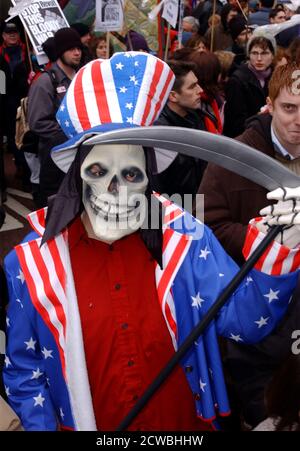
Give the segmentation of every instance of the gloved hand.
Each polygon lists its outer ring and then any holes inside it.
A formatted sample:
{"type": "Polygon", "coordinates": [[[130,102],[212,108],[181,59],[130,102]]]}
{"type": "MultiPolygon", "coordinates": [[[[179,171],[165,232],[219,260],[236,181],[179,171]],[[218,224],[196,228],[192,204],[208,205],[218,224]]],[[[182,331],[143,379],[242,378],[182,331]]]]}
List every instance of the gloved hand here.
{"type": "Polygon", "coordinates": [[[266,207],[260,211],[260,214],[263,218],[263,220],[257,223],[258,229],[264,233],[266,233],[268,226],[279,225],[281,224],[286,226],[281,234],[275,240],[290,248],[294,248],[299,247],[300,243],[300,186],[296,188],[279,188],[267,194],[267,198],[279,201],[276,204],[266,207]]]}

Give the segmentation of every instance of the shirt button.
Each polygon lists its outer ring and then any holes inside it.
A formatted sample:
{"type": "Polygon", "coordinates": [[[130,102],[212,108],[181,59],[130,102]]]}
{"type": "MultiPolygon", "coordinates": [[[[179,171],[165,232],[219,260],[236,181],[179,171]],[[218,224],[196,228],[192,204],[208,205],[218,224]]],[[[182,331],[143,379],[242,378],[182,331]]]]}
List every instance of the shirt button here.
{"type": "Polygon", "coordinates": [[[115,286],[116,291],[117,290],[120,290],[121,286],[121,284],[117,283],[115,286]]]}
{"type": "Polygon", "coordinates": [[[134,361],[132,359],[128,361],[128,366],[130,367],[134,365],[134,361]]]}
{"type": "Polygon", "coordinates": [[[124,330],[128,328],[128,323],[123,323],[121,326],[123,330],[124,328],[124,330]]]}

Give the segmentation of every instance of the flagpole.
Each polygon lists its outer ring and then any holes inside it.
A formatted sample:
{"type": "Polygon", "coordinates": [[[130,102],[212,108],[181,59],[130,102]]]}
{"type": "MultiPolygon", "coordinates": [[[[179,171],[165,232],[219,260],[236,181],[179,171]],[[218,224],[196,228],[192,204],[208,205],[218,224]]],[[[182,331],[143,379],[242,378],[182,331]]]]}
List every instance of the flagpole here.
{"type": "Polygon", "coordinates": [[[168,24],[167,31],[167,35],[165,47],[164,61],[167,61],[168,57],[169,46],[170,40],[170,28],[171,26],[169,22],[168,24]]]}
{"type": "Polygon", "coordinates": [[[190,333],[172,357],[154,380],[148,387],[128,414],[121,422],[115,431],[122,431],[126,430],[133,420],[139,413],[170,374],[186,353],[203,332],[237,288],[256,263],[268,246],[283,229],[283,225],[278,225],[272,228],[249,258],[243,265],[231,281],[223,291],[198,324],[190,333]]]}
{"type": "Polygon", "coordinates": [[[210,47],[210,51],[213,52],[214,38],[215,26],[215,22],[216,4],[216,0],[214,0],[213,5],[212,23],[211,28],[211,36],[210,47]]]}

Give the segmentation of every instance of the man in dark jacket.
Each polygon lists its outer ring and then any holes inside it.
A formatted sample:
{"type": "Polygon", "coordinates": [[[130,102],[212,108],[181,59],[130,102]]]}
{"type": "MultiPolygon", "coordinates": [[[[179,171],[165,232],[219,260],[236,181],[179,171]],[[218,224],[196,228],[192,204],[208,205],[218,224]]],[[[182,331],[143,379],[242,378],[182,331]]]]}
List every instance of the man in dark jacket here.
{"type": "Polygon", "coordinates": [[[58,108],[79,66],[82,53],[80,36],[76,31],[70,28],[62,28],[56,32],[54,37],[55,41],[56,53],[58,58],[49,71],[42,73],[39,77],[32,85],[29,92],[28,115],[29,128],[39,137],[39,146],[38,150],[41,165],[40,174],[40,179],[41,203],[47,205],[47,198],[57,192],[64,174],[54,164],[50,156],[50,152],[53,147],[62,143],[68,139],[57,122],[55,116],[58,108]]]}
{"type": "MultiPolygon", "coordinates": [[[[183,127],[201,130],[205,130],[200,96],[203,91],[199,84],[196,76],[193,71],[195,67],[191,62],[176,61],[168,63],[175,75],[175,81],[172,90],[169,95],[168,101],[155,125],[161,125],[183,127]]],[[[170,195],[177,194],[181,195],[188,194],[195,195],[199,185],[207,163],[202,160],[158,149],[156,152],[157,168],[159,174],[155,178],[155,188],[158,192],[170,195]]]]}
{"type": "MultiPolygon", "coordinates": [[[[299,83],[293,76],[300,66],[295,64],[278,67],[274,73],[269,84],[268,113],[259,115],[249,120],[246,131],[236,139],[246,144],[277,160],[289,169],[300,175],[300,99],[298,87],[299,83]]],[[[236,174],[209,163],[198,192],[204,193],[205,221],[213,230],[227,252],[240,264],[244,261],[242,255],[243,240],[245,236],[249,219],[259,215],[260,209],[266,206],[266,190],[260,186],[236,174]]],[[[244,418],[246,422],[254,426],[265,418],[264,389],[274,371],[291,348],[292,342],[291,334],[296,329],[300,329],[300,311],[299,302],[291,302],[289,313],[277,330],[259,344],[254,346],[247,346],[237,343],[227,343],[227,363],[239,398],[242,404],[244,418]]],[[[299,297],[300,293],[298,289],[295,296],[299,297]]]]}

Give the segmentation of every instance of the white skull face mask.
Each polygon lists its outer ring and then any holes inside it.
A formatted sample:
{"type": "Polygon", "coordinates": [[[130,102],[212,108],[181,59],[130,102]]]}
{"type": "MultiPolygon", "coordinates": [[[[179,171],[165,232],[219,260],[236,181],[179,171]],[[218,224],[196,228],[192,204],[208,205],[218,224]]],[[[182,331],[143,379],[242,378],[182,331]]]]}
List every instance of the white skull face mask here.
{"type": "Polygon", "coordinates": [[[132,233],[140,228],[145,218],[146,210],[146,199],[144,195],[148,182],[145,167],[145,156],[141,146],[133,145],[95,145],[81,165],[81,177],[83,181],[83,203],[95,236],[102,241],[110,243],[132,233]]]}

